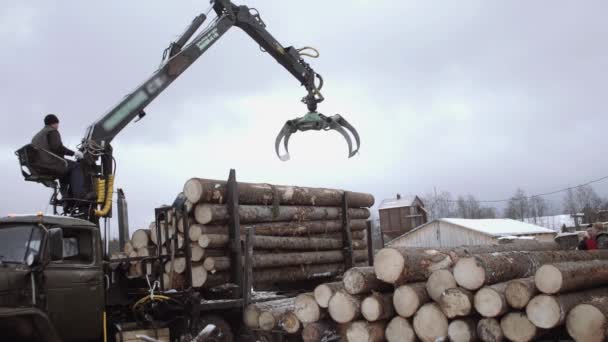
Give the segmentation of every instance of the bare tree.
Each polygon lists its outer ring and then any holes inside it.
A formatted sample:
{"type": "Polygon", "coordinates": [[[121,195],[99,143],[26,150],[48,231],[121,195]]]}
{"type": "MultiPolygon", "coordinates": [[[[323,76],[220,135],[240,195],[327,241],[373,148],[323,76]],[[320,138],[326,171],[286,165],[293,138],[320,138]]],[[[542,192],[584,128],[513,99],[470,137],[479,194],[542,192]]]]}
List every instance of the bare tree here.
{"type": "Polygon", "coordinates": [[[534,219],[534,223],[538,223],[537,220],[541,217],[546,216],[549,209],[548,203],[543,198],[538,196],[533,197],[529,198],[530,211],[528,217],[532,217],[534,219]]]}
{"type": "Polygon", "coordinates": [[[456,202],[456,213],[458,217],[462,218],[473,219],[492,218],[496,218],[496,213],[494,208],[486,207],[481,206],[480,202],[472,195],[468,194],[465,198],[464,196],[459,196],[456,202]]]}
{"type": "Polygon", "coordinates": [[[565,212],[571,215],[578,213],[581,209],[578,205],[577,200],[575,193],[572,189],[568,189],[565,194],[564,197],[563,201],[564,211],[565,212]]]}
{"type": "Polygon", "coordinates": [[[515,193],[510,199],[507,206],[505,213],[506,217],[523,221],[526,218],[530,216],[530,202],[528,198],[523,190],[518,188],[515,193]]]}
{"type": "Polygon", "coordinates": [[[427,210],[430,220],[454,216],[455,206],[451,193],[447,191],[442,191],[438,193],[435,190],[435,192],[424,195],[423,201],[425,205],[425,209],[427,210]]]}

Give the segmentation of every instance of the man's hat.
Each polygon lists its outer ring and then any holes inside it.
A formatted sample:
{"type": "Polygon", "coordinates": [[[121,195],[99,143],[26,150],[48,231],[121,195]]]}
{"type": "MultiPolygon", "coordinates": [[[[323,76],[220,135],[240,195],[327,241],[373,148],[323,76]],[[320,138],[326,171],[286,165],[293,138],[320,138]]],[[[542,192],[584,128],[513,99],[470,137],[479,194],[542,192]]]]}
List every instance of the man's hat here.
{"type": "Polygon", "coordinates": [[[49,114],[45,116],[44,120],[44,124],[46,125],[50,125],[54,124],[59,123],[59,120],[57,116],[53,114],[49,114]]]}

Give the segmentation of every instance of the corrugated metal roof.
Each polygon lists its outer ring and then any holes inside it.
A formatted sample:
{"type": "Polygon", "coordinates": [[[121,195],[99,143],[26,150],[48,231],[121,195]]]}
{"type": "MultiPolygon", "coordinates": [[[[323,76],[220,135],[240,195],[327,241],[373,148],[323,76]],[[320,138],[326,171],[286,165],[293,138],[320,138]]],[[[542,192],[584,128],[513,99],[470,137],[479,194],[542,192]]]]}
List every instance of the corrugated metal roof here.
{"type": "Polygon", "coordinates": [[[532,224],[520,221],[509,219],[470,219],[448,218],[439,219],[439,220],[445,222],[457,225],[469,229],[477,231],[494,236],[499,236],[514,235],[514,236],[530,234],[555,233],[553,230],[545,228],[532,224]]]}
{"type": "Polygon", "coordinates": [[[403,207],[411,206],[414,201],[416,200],[417,196],[403,196],[399,199],[395,198],[390,199],[386,199],[382,201],[378,208],[379,210],[384,209],[396,208],[403,207]]]}

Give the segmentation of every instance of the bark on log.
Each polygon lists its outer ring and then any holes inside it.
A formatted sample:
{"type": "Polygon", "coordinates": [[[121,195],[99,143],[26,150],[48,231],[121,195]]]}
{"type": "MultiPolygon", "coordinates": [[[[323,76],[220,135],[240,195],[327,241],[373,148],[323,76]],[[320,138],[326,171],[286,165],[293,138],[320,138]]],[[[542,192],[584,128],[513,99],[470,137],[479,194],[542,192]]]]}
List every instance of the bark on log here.
{"type": "Polygon", "coordinates": [[[393,297],[393,293],[373,293],[362,301],[361,306],[361,311],[363,316],[367,321],[372,322],[389,319],[395,316],[394,308],[392,303],[393,297]]]}
{"type": "Polygon", "coordinates": [[[379,280],[374,273],[374,268],[370,266],[365,267],[353,267],[346,272],[343,277],[344,289],[349,293],[354,295],[370,293],[372,291],[387,291],[393,287],[379,280]]]}
{"type": "Polygon", "coordinates": [[[468,316],[474,312],[474,301],[473,294],[468,290],[461,288],[452,288],[444,291],[440,298],[438,303],[446,317],[451,319],[468,316]]]}
{"type": "Polygon", "coordinates": [[[540,336],[546,331],[537,327],[528,319],[524,312],[508,312],[500,321],[501,328],[505,337],[511,341],[516,342],[526,342],[531,341],[540,336]]]}
{"type": "MultiPolygon", "coordinates": [[[[335,220],[341,218],[341,209],[337,207],[316,207],[294,206],[281,206],[276,209],[271,206],[251,205],[239,205],[239,217],[242,224],[266,222],[291,221],[335,220]]],[[[197,222],[201,224],[207,224],[213,222],[226,222],[228,219],[227,207],[223,205],[207,204],[198,204],[194,210],[194,214],[197,222]]],[[[349,217],[353,219],[368,219],[370,215],[369,209],[363,208],[353,208],[348,210],[349,217]]]]}
{"type": "Polygon", "coordinates": [[[566,320],[566,325],[568,333],[577,341],[581,341],[598,342],[605,341],[607,333],[608,323],[608,297],[598,297],[586,303],[579,304],[572,309],[569,313],[566,320]]]}
{"type": "Polygon", "coordinates": [[[449,341],[454,342],[473,342],[477,340],[477,335],[476,331],[477,327],[477,320],[472,318],[465,318],[461,319],[458,319],[451,321],[448,327],[448,333],[449,341]]]}
{"type": "Polygon", "coordinates": [[[385,337],[386,321],[380,321],[371,323],[366,321],[356,321],[349,325],[346,333],[347,341],[350,342],[381,342],[385,341],[385,337]]]}
{"type": "Polygon", "coordinates": [[[339,323],[347,323],[361,318],[361,302],[366,297],[359,295],[351,295],[345,291],[339,291],[329,300],[328,311],[333,320],[339,323]]]}
{"type": "Polygon", "coordinates": [[[381,249],[376,255],[374,265],[377,277],[382,280],[388,283],[404,283],[418,281],[426,281],[433,271],[452,267],[460,258],[472,255],[508,251],[546,251],[558,249],[559,246],[553,242],[537,242],[529,241],[527,242],[517,242],[501,245],[492,245],[470,246],[453,248],[429,249],[414,249],[410,247],[390,247],[381,249]]]}
{"type": "Polygon", "coordinates": [[[269,310],[274,307],[279,307],[289,305],[289,303],[293,303],[294,299],[292,298],[286,298],[277,300],[262,302],[251,304],[246,307],[243,314],[244,323],[248,328],[255,329],[259,328],[259,317],[262,312],[269,310]]]}
{"type": "Polygon", "coordinates": [[[480,254],[472,257],[462,258],[456,263],[453,272],[455,278],[459,286],[472,290],[476,290],[485,285],[489,285],[514,279],[532,276],[541,265],[549,263],[554,263],[568,261],[583,261],[596,259],[600,259],[604,260],[608,259],[608,250],[595,250],[593,251],[539,251],[509,252],[485,254],[480,254]]]}
{"type": "MultiPolygon", "coordinates": [[[[288,250],[333,250],[342,249],[344,245],[341,239],[337,239],[308,237],[286,237],[264,236],[256,236],[254,240],[254,249],[264,249],[273,250],[277,249],[288,250]]],[[[229,242],[229,235],[206,234],[198,236],[198,243],[203,248],[225,248],[229,242]]],[[[363,240],[352,240],[353,249],[367,249],[367,242],[363,240]]]]}
{"type": "MultiPolygon", "coordinates": [[[[273,236],[315,236],[329,234],[341,234],[343,228],[341,220],[322,220],[320,221],[288,222],[271,222],[245,225],[241,226],[241,234],[245,234],[246,229],[250,228],[254,229],[256,235],[273,236]]],[[[227,234],[229,230],[228,225],[201,225],[203,234],[227,234]]],[[[350,221],[353,237],[363,235],[367,225],[366,220],[362,219],[354,219],[350,221]]]]}
{"type": "Polygon", "coordinates": [[[502,342],[504,339],[504,334],[500,325],[497,319],[493,318],[484,318],[479,321],[477,327],[477,334],[479,339],[484,342],[502,342]]]}
{"type": "MultiPolygon", "coordinates": [[[[335,189],[317,188],[293,186],[275,185],[260,183],[249,183],[239,182],[237,184],[238,202],[244,204],[262,204],[269,205],[273,204],[296,205],[325,206],[340,206],[342,202],[344,191],[335,189]]],[[[190,202],[195,203],[204,202],[209,203],[226,204],[227,181],[193,178],[185,182],[183,193],[190,202]]],[[[374,203],[374,198],[371,194],[355,192],[348,192],[348,201],[350,207],[371,207],[374,203]]]]}
{"type": "Polygon", "coordinates": [[[385,336],[388,342],[413,342],[417,341],[416,335],[413,327],[408,320],[400,316],[396,316],[389,322],[386,328],[385,332],[385,336]]]}
{"type": "MultiPolygon", "coordinates": [[[[341,251],[326,251],[324,252],[315,252],[264,254],[254,254],[252,260],[252,264],[255,269],[262,268],[274,268],[284,266],[306,265],[319,264],[326,264],[335,263],[343,261],[343,255],[341,251]]],[[[230,257],[209,257],[204,260],[211,259],[208,265],[213,265],[210,270],[223,271],[230,269],[230,257]]],[[[366,251],[355,251],[354,255],[356,262],[366,261],[368,256],[366,251]]]]}
{"type": "Polygon", "coordinates": [[[322,318],[322,313],[321,309],[315,299],[313,293],[303,293],[295,297],[294,308],[294,313],[301,323],[311,323],[316,322],[322,318]]]}
{"type": "Polygon", "coordinates": [[[296,315],[292,312],[288,312],[280,316],[278,325],[286,332],[289,334],[295,334],[300,332],[302,328],[302,323],[298,319],[296,315]]]}
{"type": "MultiPolygon", "coordinates": [[[[159,242],[159,240],[156,231],[156,224],[154,223],[150,227],[150,232],[149,237],[151,242],[156,245],[160,245],[164,244],[167,240],[167,236],[165,232],[165,226],[164,221],[161,225],[161,238],[159,242]]],[[[167,230],[169,234],[169,238],[175,233],[175,229],[171,226],[169,226],[167,230]]]]}
{"type": "Polygon", "coordinates": [[[147,229],[137,229],[133,234],[131,239],[131,243],[134,249],[137,249],[145,247],[149,245],[150,239],[150,231],[147,229]]]}
{"type": "Polygon", "coordinates": [[[393,298],[393,306],[398,314],[403,317],[408,318],[414,315],[421,306],[432,300],[426,291],[424,282],[420,282],[418,283],[413,283],[399,286],[395,290],[393,298]]]}
{"type": "Polygon", "coordinates": [[[579,290],[606,285],[608,284],[608,260],[588,260],[590,261],[572,262],[567,262],[543,265],[535,272],[535,285],[540,292],[547,294],[551,294],[562,293],[574,290],[579,290]]]}
{"type": "Polygon", "coordinates": [[[444,291],[448,289],[457,287],[457,285],[451,270],[443,269],[432,272],[428,279],[426,283],[426,288],[427,292],[433,301],[439,301],[440,296],[444,291]]]}
{"type": "Polygon", "coordinates": [[[333,282],[331,283],[326,283],[318,285],[314,290],[314,296],[317,303],[321,308],[327,308],[330,300],[333,295],[338,291],[344,289],[343,282],[333,282]]]}
{"type": "Polygon", "coordinates": [[[186,286],[186,280],[184,275],[183,274],[179,274],[174,272],[175,273],[170,274],[166,273],[163,273],[163,277],[164,285],[166,290],[171,289],[184,289],[186,286]]]}
{"type": "Polygon", "coordinates": [[[525,278],[517,279],[510,281],[505,291],[505,295],[507,302],[512,308],[517,309],[524,309],[528,303],[534,296],[538,294],[538,291],[535,285],[534,277],[525,278]]]}
{"type": "Polygon", "coordinates": [[[328,341],[337,335],[337,331],[335,322],[328,320],[321,321],[312,323],[305,325],[302,331],[302,338],[303,342],[319,342],[328,341]]]}
{"type": "Polygon", "coordinates": [[[506,300],[505,293],[507,287],[509,283],[507,281],[489,286],[483,287],[475,293],[474,301],[474,305],[477,312],[484,317],[491,318],[500,316],[507,312],[509,308],[506,300]]]}
{"type": "Polygon", "coordinates": [[[413,325],[417,336],[424,342],[433,342],[447,338],[448,332],[448,320],[437,304],[433,303],[427,303],[418,310],[413,320],[413,325]]]}
{"type": "Polygon", "coordinates": [[[584,302],[591,301],[596,297],[604,297],[608,296],[608,288],[599,288],[597,289],[589,290],[558,295],[554,296],[542,294],[535,297],[529,302],[526,308],[526,313],[531,322],[539,328],[550,329],[563,324],[569,311],[577,305],[584,302]]]}
{"type": "Polygon", "coordinates": [[[265,331],[269,331],[279,327],[283,317],[293,312],[293,303],[292,305],[281,307],[275,308],[262,312],[259,317],[259,323],[260,329],[265,331]]]}
{"type": "Polygon", "coordinates": [[[186,262],[185,258],[181,257],[177,258],[175,258],[174,262],[169,261],[165,263],[165,273],[171,273],[171,269],[176,273],[181,274],[185,272],[186,266],[186,262]]]}

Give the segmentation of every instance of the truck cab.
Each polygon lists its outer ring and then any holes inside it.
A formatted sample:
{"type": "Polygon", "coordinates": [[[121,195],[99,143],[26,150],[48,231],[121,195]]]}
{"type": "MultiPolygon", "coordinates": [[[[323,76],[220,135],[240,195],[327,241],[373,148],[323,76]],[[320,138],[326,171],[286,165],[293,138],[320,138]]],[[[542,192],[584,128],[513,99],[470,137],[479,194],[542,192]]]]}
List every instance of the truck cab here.
{"type": "Polygon", "coordinates": [[[69,217],[33,215],[0,218],[0,330],[7,341],[99,341],[103,335],[105,292],[101,236],[98,228],[90,222],[69,217]]]}

